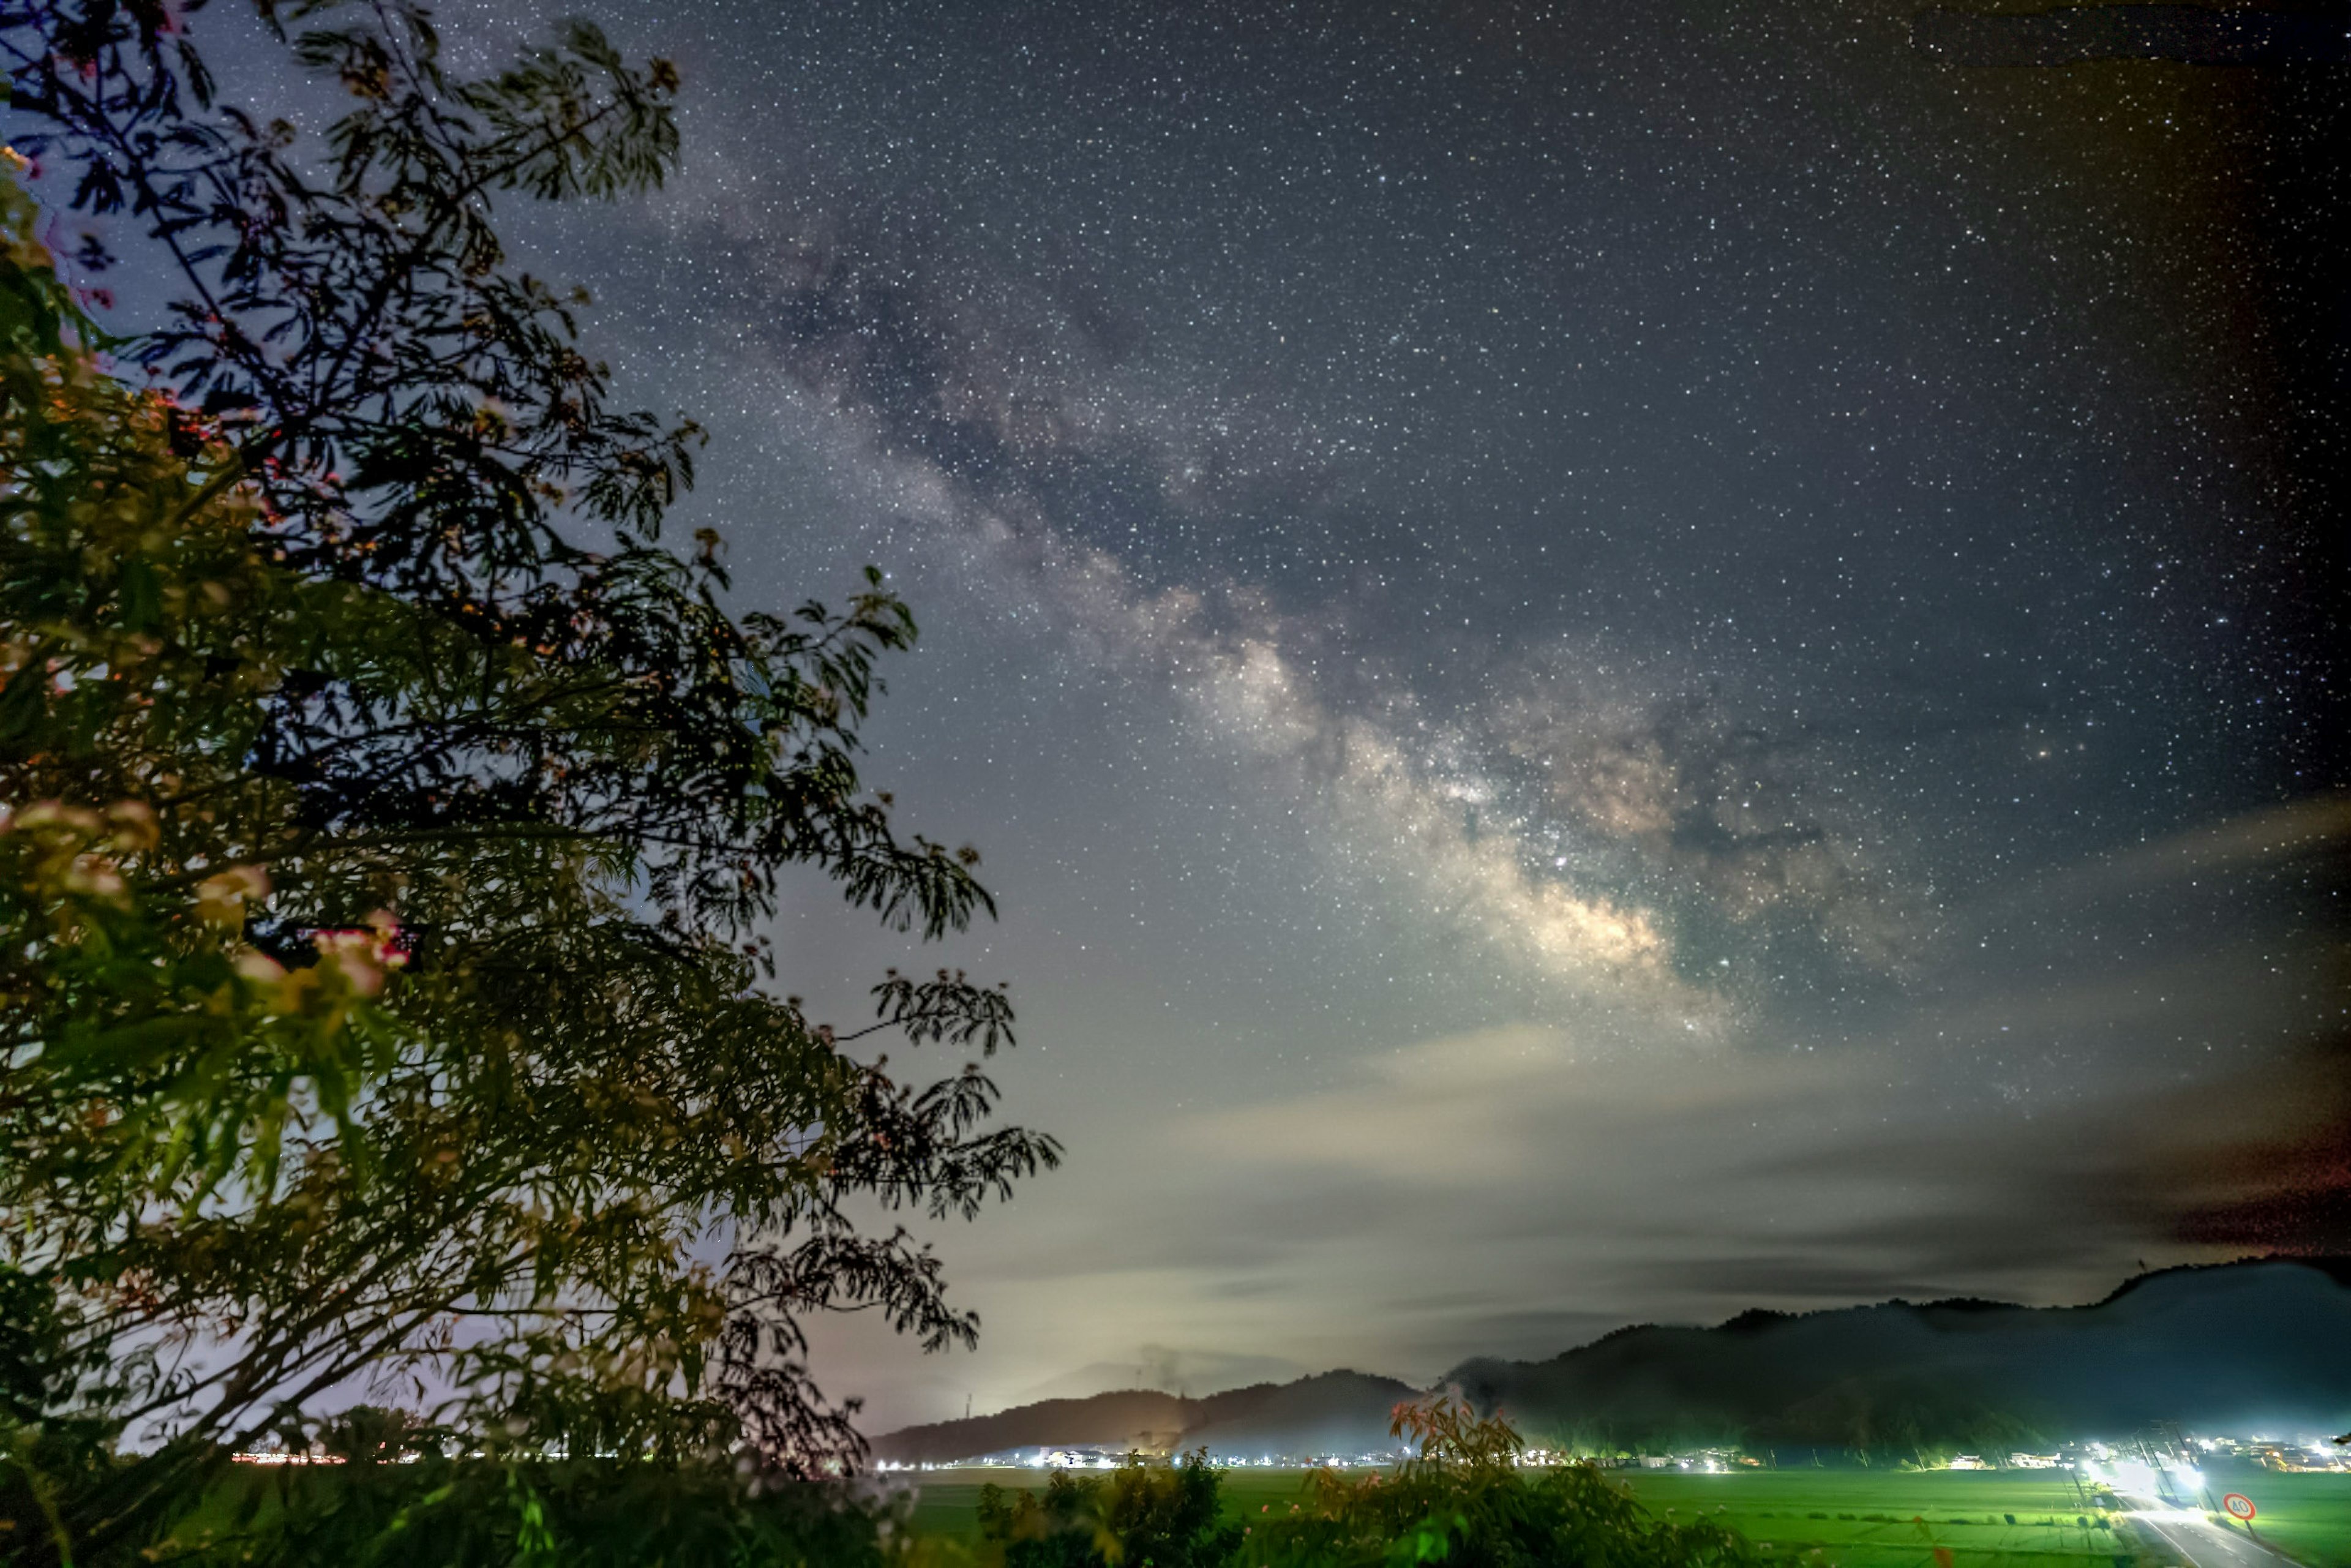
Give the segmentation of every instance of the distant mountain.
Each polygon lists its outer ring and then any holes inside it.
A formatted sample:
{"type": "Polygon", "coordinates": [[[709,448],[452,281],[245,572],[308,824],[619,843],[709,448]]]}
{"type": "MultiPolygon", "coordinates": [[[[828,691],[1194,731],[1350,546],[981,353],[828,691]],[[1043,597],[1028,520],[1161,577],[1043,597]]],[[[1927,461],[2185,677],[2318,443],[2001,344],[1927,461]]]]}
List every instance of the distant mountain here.
{"type": "Polygon", "coordinates": [[[1280,1357],[1197,1352],[1149,1346],[1134,1360],[1096,1362],[1056,1376],[1020,1394],[1019,1404],[1053,1399],[1081,1399],[1106,1392],[1174,1390],[1185,1396],[1192,1389],[1233,1389],[1261,1383],[1284,1383],[1305,1375],[1307,1368],[1280,1357]]]}
{"type": "Polygon", "coordinates": [[[873,1458],[898,1463],[945,1462],[1026,1448],[1078,1446],[1165,1452],[1207,1443],[1221,1455],[1256,1449],[1270,1454],[1300,1455],[1389,1446],[1387,1425],[1393,1406],[1418,1393],[1405,1382],[1341,1370],[1283,1384],[1262,1383],[1196,1399],[1153,1391],[1112,1392],[1083,1399],[1048,1400],[988,1416],[905,1428],[874,1439],[873,1458]]]}
{"type": "MultiPolygon", "coordinates": [[[[2091,1307],[2036,1309],[1974,1300],[1887,1303],[1799,1314],[1751,1311],[1714,1328],[1636,1325],[1544,1362],[1472,1359],[1445,1378],[1484,1409],[1501,1408],[1531,1435],[1592,1449],[1641,1451],[1728,1442],[1780,1451],[1788,1462],[1855,1450],[1900,1457],[1962,1449],[2041,1448],[2076,1437],[2126,1435],[2159,1419],[2220,1429],[2351,1426],[2351,1259],[2275,1259],[2140,1275],[2091,1307]]],[[[1135,1390],[1033,1404],[992,1416],[902,1429],[874,1442],[878,1460],[944,1462],[1019,1448],[1089,1445],[1164,1451],[1204,1444],[1219,1455],[1364,1452],[1387,1448],[1390,1408],[1417,1391],[1395,1379],[1340,1371],[1286,1384],[1261,1383],[1198,1399],[1135,1390]]]]}
{"type": "Polygon", "coordinates": [[[1447,1377],[1483,1408],[1502,1407],[1528,1429],[1598,1449],[1738,1441],[1749,1447],[1876,1450],[1899,1455],[1908,1448],[2040,1447],[2076,1436],[2126,1435],[2159,1419],[2223,1429],[2340,1424],[2351,1414],[2351,1260],[2271,1260],[2140,1275],[2092,1307],[2037,1309],[1964,1299],[1916,1305],[1903,1301],[1795,1315],[1752,1311],[1713,1329],[1639,1326],[1541,1363],[1471,1360],[1447,1377]]]}
{"type": "Polygon", "coordinates": [[[904,1428],[873,1440],[874,1459],[902,1462],[942,1462],[1029,1448],[1079,1446],[1129,1446],[1154,1451],[1166,1450],[1194,1419],[1200,1402],[1147,1389],[1102,1393],[1086,1398],[1049,1399],[996,1414],[904,1428]]]}
{"type": "Polygon", "coordinates": [[[1184,1431],[1179,1444],[1186,1448],[1201,1446],[1224,1456],[1355,1454],[1389,1449],[1397,1446],[1388,1428],[1395,1405],[1418,1396],[1420,1390],[1394,1379],[1342,1370],[1278,1386],[1245,1405],[1207,1403],[1202,1419],[1184,1431]]]}

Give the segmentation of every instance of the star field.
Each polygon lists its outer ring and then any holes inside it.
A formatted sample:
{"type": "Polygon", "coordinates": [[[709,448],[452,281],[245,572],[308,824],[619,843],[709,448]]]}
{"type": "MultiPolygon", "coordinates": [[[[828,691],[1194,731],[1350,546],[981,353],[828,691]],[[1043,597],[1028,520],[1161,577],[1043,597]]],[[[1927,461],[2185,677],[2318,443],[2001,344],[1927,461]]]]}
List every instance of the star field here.
{"type": "MultiPolygon", "coordinates": [[[[989,1324],[977,1359],[925,1363],[853,1333],[831,1346],[836,1382],[892,1422],[1019,1398],[1088,1361],[1368,1365],[1424,1376],[1468,1353],[1547,1354],[1619,1322],[1903,1293],[2081,1298],[2148,1260],[2234,1249],[2198,1152],[2279,1134],[2340,1069],[2346,761],[2338,653],[2343,385],[2343,71],[2116,61],[2043,68],[1937,65],[1893,5],[1231,5],[848,4],[789,8],[622,0],[602,14],[624,47],[681,63],[685,164],[652,204],[518,219],[517,233],[605,302],[594,330],[635,396],[703,417],[716,436],[691,517],[725,531],[746,603],[836,592],[872,559],[912,599],[925,630],[872,728],[872,772],[930,832],[978,841],[1005,917],[946,956],[1015,986],[1025,1042],[1003,1072],[1016,1111],[1071,1144],[1071,1169],[943,1248],[989,1324]]],[[[852,1009],[862,975],[906,956],[811,893],[780,935],[801,988],[852,1009]]],[[[545,20],[509,3],[444,11],[455,47],[491,57],[545,20]]]]}

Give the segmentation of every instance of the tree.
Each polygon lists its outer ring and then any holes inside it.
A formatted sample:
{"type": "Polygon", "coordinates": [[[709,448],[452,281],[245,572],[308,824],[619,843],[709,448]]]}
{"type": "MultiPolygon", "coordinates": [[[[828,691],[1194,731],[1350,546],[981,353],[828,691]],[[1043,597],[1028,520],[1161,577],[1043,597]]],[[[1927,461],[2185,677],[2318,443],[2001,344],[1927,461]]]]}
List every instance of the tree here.
{"type": "MultiPolygon", "coordinates": [[[[287,127],[220,106],[178,10],[150,0],[0,0],[0,43],[26,150],[73,177],[68,207],[130,225],[181,289],[166,323],[116,341],[82,316],[8,192],[0,528],[1,1009],[0,1197],[16,1277],[51,1293],[58,1331],[38,1421],[78,1415],[172,1439],[137,1463],[100,1462],[60,1494],[67,1532],[99,1546],[151,1531],[223,1452],[299,1424],[311,1401],[358,1375],[449,1391],[443,1416],[506,1451],[688,1455],[742,1441],[793,1474],[854,1465],[862,1442],[808,1377],[800,1322],[813,1311],[875,1309],[932,1349],[975,1336],[926,1247],[858,1227],[853,1199],[966,1216],[1059,1156],[1050,1138],[991,1124],[998,1093],[976,1063],[927,1086],[904,1082],[768,988],[776,964],[758,931],[789,867],[810,867],[892,927],[935,937],[991,909],[970,852],[900,832],[853,763],[882,658],[913,641],[913,619],[874,572],[842,608],[736,615],[715,534],[683,557],[660,542],[663,515],[692,479],[697,429],[608,405],[609,371],[579,346],[580,294],[559,292],[510,263],[490,222],[501,198],[613,199],[659,181],[675,155],[670,67],[631,68],[586,24],[490,78],[451,78],[425,13],[402,0],[263,5],[296,62],[339,81],[353,100],[314,160],[287,127]]],[[[1013,1038],[1006,994],[946,972],[877,985],[875,1029],[989,1054],[1013,1038]]],[[[90,239],[73,264],[94,274],[112,258],[90,239]]]]}
{"type": "Polygon", "coordinates": [[[1392,1565],[1442,1562],[1453,1568],[1517,1568],[1571,1563],[1580,1568],[1757,1568],[1769,1559],[1743,1537],[1703,1519],[1686,1524],[1660,1521],[1589,1463],[1535,1469],[1521,1466],[1522,1440],[1510,1422],[1498,1415],[1480,1417],[1468,1402],[1440,1396],[1396,1407],[1392,1432],[1417,1446],[1417,1456],[1388,1471],[1353,1479],[1326,1469],[1311,1478],[1310,1504],[1285,1516],[1270,1516],[1253,1526],[1238,1561],[1265,1568],[1388,1568],[1392,1565]]]}

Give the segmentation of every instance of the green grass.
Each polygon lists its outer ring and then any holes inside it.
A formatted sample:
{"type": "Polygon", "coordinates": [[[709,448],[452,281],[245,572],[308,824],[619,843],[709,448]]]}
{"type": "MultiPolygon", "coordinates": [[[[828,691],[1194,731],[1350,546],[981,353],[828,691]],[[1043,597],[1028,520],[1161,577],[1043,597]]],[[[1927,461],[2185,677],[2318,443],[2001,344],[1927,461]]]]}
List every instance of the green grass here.
{"type": "MultiPolygon", "coordinates": [[[[912,1523],[916,1531],[975,1544],[978,1541],[977,1503],[982,1487],[992,1482],[1008,1490],[1042,1490],[1049,1471],[1005,1469],[927,1471],[917,1478],[919,1491],[912,1523]]],[[[1280,1513],[1304,1498],[1308,1472],[1295,1470],[1235,1469],[1225,1472],[1220,1490],[1226,1514],[1236,1519],[1260,1517],[1260,1510],[1280,1513]]]]}
{"type": "Polygon", "coordinates": [[[2027,1472],[1920,1472],[1790,1469],[1716,1475],[1636,1470],[1616,1472],[1654,1510],[1715,1519],[1756,1541],[1838,1568],[1941,1568],[1938,1549],[1949,1553],[1953,1568],[2109,1568],[2139,1555],[2136,1542],[2112,1529],[2099,1529],[2100,1511],[2088,1505],[2069,1477],[2027,1472]]]}
{"type": "MultiPolygon", "coordinates": [[[[1949,1552],[1953,1568],[2112,1568],[2138,1555],[2136,1543],[2116,1531],[2095,1529],[2099,1512],[2085,1504],[2070,1479],[2009,1472],[1894,1472],[1787,1470],[1715,1475],[1629,1469],[1611,1472],[1651,1509],[1687,1517],[1699,1513],[1826,1568],[1941,1568],[1936,1548],[1949,1552]]],[[[921,1475],[914,1523],[916,1531],[974,1543],[977,1537],[977,1503],[983,1485],[1041,1488],[1045,1472],[1002,1469],[933,1471],[921,1475]]],[[[1303,1496],[1304,1472],[1236,1469],[1226,1473],[1222,1490],[1228,1513],[1238,1520],[1282,1511],[1303,1496]]]]}
{"type": "Polygon", "coordinates": [[[2351,1474],[2284,1474],[2246,1466],[2206,1469],[2210,1488],[2216,1498],[2231,1490],[2242,1493],[2254,1502],[2258,1511],[2252,1528],[2263,1542],[2314,1568],[2351,1568],[2351,1474]]]}

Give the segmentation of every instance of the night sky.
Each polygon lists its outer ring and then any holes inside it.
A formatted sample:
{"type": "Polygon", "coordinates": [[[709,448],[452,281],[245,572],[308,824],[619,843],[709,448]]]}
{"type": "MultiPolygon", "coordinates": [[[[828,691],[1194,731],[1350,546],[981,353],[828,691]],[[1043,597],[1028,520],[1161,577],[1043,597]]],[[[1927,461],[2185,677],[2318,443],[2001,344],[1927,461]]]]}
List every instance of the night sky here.
{"type": "MultiPolygon", "coordinates": [[[[2043,68],[1938,65],[1912,47],[1908,12],[1886,4],[1002,5],[594,0],[617,41],[683,68],[684,168],[652,201],[507,221],[548,271],[595,290],[594,340],[634,400],[710,425],[703,486],[675,524],[722,530],[745,608],[845,596],[871,560],[913,601],[925,631],[870,729],[870,775],[932,836],[978,844],[1001,920],[926,955],[873,931],[812,884],[778,931],[790,985],[847,1023],[883,965],[949,963],[1013,983],[1022,1044],[998,1065],[1013,1114],[1065,1140],[1067,1166],[939,1244],[985,1331],[977,1354],[926,1358],[860,1324],[822,1340],[827,1391],[864,1396],[874,1427],[1140,1381],[1192,1391],[1343,1364],[1423,1379],[1471,1353],[1546,1356],[1624,1322],[1956,1294],[2081,1301],[2148,1265],[2322,1242],[2339,1200],[2347,762],[2337,653],[2345,370],[2346,70],[2125,61],[2043,68]]],[[[461,57],[502,56],[559,13],[503,1],[441,13],[461,57]]]]}

